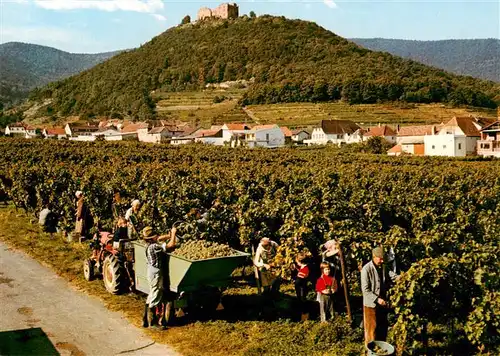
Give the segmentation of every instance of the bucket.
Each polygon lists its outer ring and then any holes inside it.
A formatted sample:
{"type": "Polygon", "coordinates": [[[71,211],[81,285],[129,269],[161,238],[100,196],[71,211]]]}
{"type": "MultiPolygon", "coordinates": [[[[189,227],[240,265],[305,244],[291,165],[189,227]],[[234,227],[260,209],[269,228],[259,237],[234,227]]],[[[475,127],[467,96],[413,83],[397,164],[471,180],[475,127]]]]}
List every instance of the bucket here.
{"type": "Polygon", "coordinates": [[[366,346],[367,352],[368,350],[367,355],[372,356],[384,356],[393,355],[395,351],[395,348],[390,344],[386,342],[382,341],[370,341],[366,346]]]}

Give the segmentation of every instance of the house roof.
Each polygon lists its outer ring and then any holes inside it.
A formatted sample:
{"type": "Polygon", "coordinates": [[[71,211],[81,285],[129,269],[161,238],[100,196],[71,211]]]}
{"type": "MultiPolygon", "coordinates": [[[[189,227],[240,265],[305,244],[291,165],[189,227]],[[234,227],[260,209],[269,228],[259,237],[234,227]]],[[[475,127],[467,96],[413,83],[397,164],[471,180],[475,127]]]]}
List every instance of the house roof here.
{"type": "Polygon", "coordinates": [[[371,127],[366,131],[365,136],[380,136],[384,137],[389,136],[396,136],[396,134],[395,130],[390,127],[386,125],[382,125],[382,126],[371,127]]]}
{"type": "Polygon", "coordinates": [[[157,134],[161,133],[165,131],[172,131],[169,127],[161,126],[159,127],[155,127],[150,130],[149,131],[150,134],[157,134]]]}
{"type": "Polygon", "coordinates": [[[479,117],[474,117],[475,121],[482,127],[489,126],[494,123],[499,119],[495,118],[479,117]]]}
{"type": "Polygon", "coordinates": [[[64,128],[54,127],[56,128],[46,128],[46,133],[49,135],[66,135],[66,132],[64,128]]]}
{"type": "Polygon", "coordinates": [[[26,126],[26,124],[22,122],[17,122],[15,123],[10,124],[7,126],[12,127],[21,127],[25,128],[26,126]]]}
{"type": "Polygon", "coordinates": [[[494,122],[487,126],[483,127],[481,131],[499,131],[500,129],[500,120],[494,122]]]}
{"type": "Polygon", "coordinates": [[[267,125],[256,125],[251,128],[251,130],[256,131],[268,129],[278,128],[279,127],[275,124],[269,124],[267,125]]]}
{"type": "Polygon", "coordinates": [[[280,128],[283,133],[285,137],[290,137],[294,135],[292,131],[287,127],[280,127],[280,128]]]}
{"type": "Polygon", "coordinates": [[[15,123],[14,123],[7,125],[8,127],[13,128],[15,127],[20,128],[22,127],[23,128],[26,130],[34,130],[37,128],[35,127],[23,122],[17,122],[15,123]]]}
{"type": "Polygon", "coordinates": [[[417,136],[432,135],[433,133],[433,128],[437,134],[443,125],[421,125],[419,126],[404,126],[400,128],[397,134],[399,136],[417,136]]]}
{"type": "Polygon", "coordinates": [[[247,124],[239,123],[229,123],[224,125],[230,130],[244,130],[249,129],[249,126],[247,124]]]}
{"type": "Polygon", "coordinates": [[[453,117],[452,119],[445,124],[445,126],[457,126],[463,131],[466,136],[471,137],[479,137],[480,133],[478,129],[474,123],[476,119],[469,117],[453,117]]]}
{"type": "Polygon", "coordinates": [[[402,153],[402,148],[401,144],[399,144],[392,147],[392,148],[387,151],[387,153],[402,153]]]}
{"type": "Polygon", "coordinates": [[[193,136],[197,138],[204,137],[212,137],[216,135],[221,130],[200,130],[194,133],[193,132],[193,136]]]}
{"type": "Polygon", "coordinates": [[[326,134],[345,134],[343,133],[352,134],[361,128],[353,122],[349,120],[322,120],[321,127],[326,134]]]}
{"type": "Polygon", "coordinates": [[[310,133],[307,130],[303,129],[296,129],[291,131],[292,133],[292,135],[297,135],[302,132],[304,132],[308,134],[310,133]]]}
{"type": "Polygon", "coordinates": [[[135,123],[129,124],[125,126],[121,129],[121,132],[126,133],[136,132],[137,130],[142,129],[146,129],[150,126],[148,124],[144,122],[139,122],[141,123],[135,123]]]}

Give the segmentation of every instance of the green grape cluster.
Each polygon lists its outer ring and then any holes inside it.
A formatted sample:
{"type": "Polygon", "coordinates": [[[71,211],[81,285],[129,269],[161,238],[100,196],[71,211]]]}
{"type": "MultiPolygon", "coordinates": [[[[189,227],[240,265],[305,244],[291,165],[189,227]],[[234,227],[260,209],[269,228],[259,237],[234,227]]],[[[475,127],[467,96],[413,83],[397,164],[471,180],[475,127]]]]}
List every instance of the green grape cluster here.
{"type": "Polygon", "coordinates": [[[175,255],[180,256],[190,260],[201,260],[211,258],[224,257],[237,255],[237,252],[228,246],[226,245],[220,244],[213,242],[201,240],[191,240],[185,242],[178,248],[172,253],[175,255]]]}

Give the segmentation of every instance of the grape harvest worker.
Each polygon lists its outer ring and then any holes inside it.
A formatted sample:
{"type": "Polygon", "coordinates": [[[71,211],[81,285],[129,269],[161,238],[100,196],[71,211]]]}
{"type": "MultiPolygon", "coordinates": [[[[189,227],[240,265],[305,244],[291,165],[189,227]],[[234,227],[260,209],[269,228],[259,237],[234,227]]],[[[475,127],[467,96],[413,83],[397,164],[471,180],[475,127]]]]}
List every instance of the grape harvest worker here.
{"type": "Polygon", "coordinates": [[[323,323],[327,321],[327,317],[332,320],[334,316],[334,295],[338,288],[338,284],[334,276],[331,275],[330,265],[326,262],[322,262],[320,266],[322,273],[318,279],[316,283],[317,300],[319,301],[320,307],[320,319],[323,323]]]}
{"type": "Polygon", "coordinates": [[[119,217],[116,223],[116,227],[113,233],[113,247],[116,249],[120,248],[119,247],[119,241],[123,239],[128,239],[128,233],[127,222],[125,218],[123,217],[119,217]]]}
{"type": "Polygon", "coordinates": [[[57,218],[56,214],[52,211],[52,209],[51,205],[46,205],[44,209],[40,212],[39,217],[39,224],[42,228],[44,232],[49,233],[52,238],[55,232],[57,232],[57,218]]]}
{"type": "Polygon", "coordinates": [[[84,238],[87,236],[88,232],[92,226],[93,222],[88,208],[84,200],[84,196],[82,191],[76,191],[75,195],[77,199],[76,208],[76,217],[75,232],[80,238],[84,238]]]}
{"type": "Polygon", "coordinates": [[[307,309],[307,299],[306,301],[307,293],[307,284],[310,272],[306,260],[306,255],[303,253],[299,253],[297,256],[295,261],[296,263],[297,274],[294,285],[301,312],[301,320],[307,320],[309,316],[307,309]]]}
{"type": "Polygon", "coordinates": [[[372,250],[372,261],[368,262],[362,269],[361,274],[361,285],[363,297],[363,315],[365,343],[367,344],[372,341],[376,340],[381,341],[385,341],[387,337],[388,326],[388,322],[387,318],[388,310],[387,293],[392,282],[395,282],[398,277],[390,268],[385,268],[384,263],[385,254],[383,247],[377,247],[372,250]]]}
{"type": "Polygon", "coordinates": [[[147,227],[142,230],[143,238],[146,244],[146,251],[147,275],[149,286],[149,292],[145,306],[145,313],[144,326],[148,327],[147,317],[148,307],[152,317],[151,326],[158,324],[156,307],[163,301],[163,291],[164,287],[163,280],[163,274],[165,271],[165,266],[162,265],[164,258],[163,254],[174,249],[176,242],[176,227],[172,228],[169,234],[159,236],[154,234],[152,227],[147,227]],[[169,237],[170,239],[168,243],[166,241],[169,237]]]}
{"type": "Polygon", "coordinates": [[[271,271],[272,265],[272,261],[276,255],[278,244],[266,237],[262,238],[258,246],[255,254],[254,261],[255,266],[259,269],[260,273],[261,283],[265,294],[275,294],[279,292],[279,280],[275,274],[271,271]]]}
{"type": "Polygon", "coordinates": [[[125,218],[127,222],[128,232],[128,238],[131,239],[138,233],[138,220],[137,215],[139,211],[141,204],[139,200],[136,199],[132,201],[131,206],[127,211],[125,215],[125,218]]]}

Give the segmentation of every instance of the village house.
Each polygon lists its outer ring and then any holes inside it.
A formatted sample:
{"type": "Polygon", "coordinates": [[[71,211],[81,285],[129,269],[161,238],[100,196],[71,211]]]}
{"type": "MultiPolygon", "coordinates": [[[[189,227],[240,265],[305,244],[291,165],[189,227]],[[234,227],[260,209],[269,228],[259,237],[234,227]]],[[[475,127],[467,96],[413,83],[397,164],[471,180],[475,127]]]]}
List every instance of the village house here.
{"type": "Polygon", "coordinates": [[[195,136],[194,142],[198,142],[201,143],[221,146],[224,144],[223,137],[223,133],[221,128],[217,128],[219,129],[200,130],[196,131],[193,135],[195,136]]]}
{"type": "Polygon", "coordinates": [[[62,139],[66,138],[66,132],[64,128],[58,127],[60,128],[47,128],[43,129],[42,134],[43,137],[47,139],[62,139]]]}
{"type": "Polygon", "coordinates": [[[149,130],[149,124],[144,122],[140,122],[136,123],[130,123],[122,127],[120,134],[122,135],[122,139],[134,140],[136,139],[143,142],[149,138],[147,137],[149,130]]]}
{"type": "Polygon", "coordinates": [[[256,147],[261,147],[274,148],[284,146],[285,142],[285,137],[282,130],[275,124],[270,124],[268,125],[259,125],[253,126],[250,130],[246,130],[245,135],[245,140],[246,146],[251,148],[256,147]]]}
{"type": "Polygon", "coordinates": [[[18,122],[6,126],[5,131],[5,135],[14,137],[33,138],[39,136],[39,132],[37,128],[35,127],[22,122],[18,122]]]}
{"type": "Polygon", "coordinates": [[[477,142],[477,154],[483,156],[487,156],[496,157],[500,158],[500,120],[497,121],[486,126],[480,131],[481,137],[477,142]]]}
{"type": "Polygon", "coordinates": [[[390,127],[386,125],[381,125],[374,127],[370,127],[365,130],[364,135],[365,139],[369,139],[371,137],[381,137],[393,144],[395,144],[397,135],[396,131],[390,127]]]}
{"type": "Polygon", "coordinates": [[[314,128],[310,139],[303,140],[306,145],[314,145],[335,144],[337,145],[363,142],[363,130],[355,123],[349,120],[322,120],[320,127],[314,128]]]}
{"type": "Polygon", "coordinates": [[[481,126],[479,122],[473,117],[454,117],[441,127],[438,132],[432,132],[424,137],[424,147],[425,155],[432,156],[439,156],[462,157],[475,154],[476,152],[477,143],[481,136],[480,132],[481,126]]]}
{"type": "Polygon", "coordinates": [[[311,135],[306,130],[302,129],[294,129],[296,130],[292,130],[292,134],[291,139],[292,141],[298,144],[302,144],[304,141],[305,140],[310,139],[311,135]]]}
{"type": "Polygon", "coordinates": [[[401,154],[403,153],[415,155],[425,155],[424,137],[427,135],[432,135],[438,133],[440,129],[441,125],[422,125],[420,126],[404,126],[399,128],[396,139],[396,142],[399,147],[394,147],[389,150],[388,154],[401,154]]]}
{"type": "Polygon", "coordinates": [[[85,124],[79,123],[81,124],[73,123],[67,123],[65,127],[65,131],[67,136],[76,140],[93,141],[93,139],[83,138],[86,136],[93,136],[92,134],[98,131],[99,129],[98,125],[93,125],[89,123],[85,124]]]}
{"type": "Polygon", "coordinates": [[[249,125],[241,123],[231,123],[222,125],[223,144],[227,142],[233,146],[239,146],[244,140],[244,132],[250,129],[249,125]]]}

